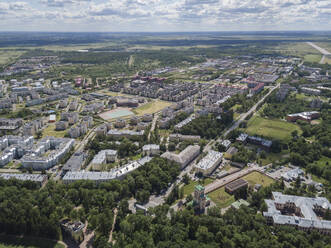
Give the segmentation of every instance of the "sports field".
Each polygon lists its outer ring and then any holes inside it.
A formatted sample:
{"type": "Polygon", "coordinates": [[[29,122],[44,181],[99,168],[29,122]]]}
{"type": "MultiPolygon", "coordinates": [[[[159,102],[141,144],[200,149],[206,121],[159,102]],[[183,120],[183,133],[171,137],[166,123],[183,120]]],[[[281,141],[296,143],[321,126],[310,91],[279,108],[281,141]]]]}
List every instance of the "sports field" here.
{"type": "Polygon", "coordinates": [[[103,119],[106,120],[116,119],[117,118],[126,117],[134,114],[129,110],[131,109],[123,108],[118,108],[116,109],[104,112],[98,115],[103,119]]]}
{"type": "Polygon", "coordinates": [[[250,186],[254,186],[255,184],[259,184],[263,186],[268,186],[274,182],[275,181],[271,178],[259,172],[257,172],[255,171],[241,178],[248,182],[250,186]]]}
{"type": "Polygon", "coordinates": [[[276,120],[266,119],[258,116],[254,116],[248,123],[248,128],[247,126],[246,132],[250,135],[254,135],[268,137],[272,139],[287,140],[291,138],[291,133],[296,130],[300,133],[302,132],[300,128],[300,127],[295,124],[280,120],[276,120]]]}
{"type": "Polygon", "coordinates": [[[172,103],[160,100],[156,100],[151,102],[150,102],[143,105],[135,109],[133,112],[139,116],[146,114],[151,114],[156,113],[169,106],[173,104],[172,103]]]}

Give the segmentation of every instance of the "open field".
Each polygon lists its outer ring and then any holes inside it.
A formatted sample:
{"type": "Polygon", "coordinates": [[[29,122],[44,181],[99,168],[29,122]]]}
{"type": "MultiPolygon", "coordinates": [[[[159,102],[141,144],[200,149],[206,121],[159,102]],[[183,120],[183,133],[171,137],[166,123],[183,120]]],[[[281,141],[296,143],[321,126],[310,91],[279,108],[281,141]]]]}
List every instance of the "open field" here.
{"type": "Polygon", "coordinates": [[[43,131],[43,137],[52,136],[59,138],[63,138],[67,132],[66,130],[62,131],[55,131],[55,123],[50,123],[52,124],[48,124],[48,125],[43,131]]]}
{"type": "Polygon", "coordinates": [[[8,63],[14,61],[16,59],[24,53],[23,51],[15,50],[0,50],[0,65],[8,63]]]}
{"type": "Polygon", "coordinates": [[[204,186],[209,184],[213,182],[213,180],[208,178],[206,179],[202,182],[195,181],[191,181],[188,185],[183,186],[184,188],[184,197],[188,195],[193,193],[195,186],[201,184],[204,186]]]}
{"type": "Polygon", "coordinates": [[[292,43],[287,43],[281,44],[277,46],[273,47],[273,50],[281,53],[284,54],[302,57],[305,57],[305,55],[319,55],[321,56],[320,52],[315,49],[306,43],[304,42],[294,42],[292,43]]]}
{"type": "Polygon", "coordinates": [[[64,248],[64,245],[52,240],[35,237],[20,237],[12,235],[0,235],[0,248],[64,248]]]}
{"type": "Polygon", "coordinates": [[[257,172],[255,171],[241,178],[248,182],[250,186],[254,186],[255,184],[259,184],[265,187],[266,186],[268,186],[274,182],[274,180],[267,176],[259,172],[257,172]]]}
{"type": "Polygon", "coordinates": [[[133,110],[134,113],[140,116],[146,114],[151,114],[156,113],[169,106],[173,104],[172,103],[160,100],[156,100],[145,104],[133,110]]]}
{"type": "Polygon", "coordinates": [[[254,116],[248,123],[248,127],[246,130],[247,133],[251,135],[255,135],[267,137],[274,139],[284,140],[288,140],[291,136],[291,133],[296,130],[300,133],[302,132],[300,128],[300,127],[295,124],[286,122],[286,121],[277,120],[273,120],[262,118],[263,117],[254,116]]]}
{"type": "Polygon", "coordinates": [[[304,56],[304,61],[312,63],[319,63],[322,58],[322,55],[313,54],[309,54],[304,56]]]}
{"type": "Polygon", "coordinates": [[[230,206],[234,201],[235,203],[235,198],[234,196],[229,194],[226,192],[225,191],[225,187],[222,187],[214,191],[207,195],[218,207],[223,208],[230,206]]]}

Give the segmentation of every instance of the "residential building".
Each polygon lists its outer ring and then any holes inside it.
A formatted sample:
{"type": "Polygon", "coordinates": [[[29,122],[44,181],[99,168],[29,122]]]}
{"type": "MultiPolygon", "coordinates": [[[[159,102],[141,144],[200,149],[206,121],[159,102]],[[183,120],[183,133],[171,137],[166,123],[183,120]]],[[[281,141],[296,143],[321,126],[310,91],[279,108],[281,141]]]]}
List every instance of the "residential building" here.
{"type": "Polygon", "coordinates": [[[206,156],[195,165],[195,168],[197,172],[201,172],[204,176],[210,175],[219,165],[222,162],[223,154],[219,152],[213,151],[215,150],[210,150],[206,156]]]}
{"type": "Polygon", "coordinates": [[[160,153],[160,146],[155,144],[147,144],[142,147],[143,154],[146,156],[152,156],[159,155],[160,153]]]}
{"type": "Polygon", "coordinates": [[[191,145],[187,147],[184,150],[178,154],[169,152],[166,152],[161,155],[162,158],[165,158],[171,161],[173,161],[177,163],[181,166],[182,170],[184,168],[193,160],[200,154],[200,146],[196,145],[191,145]]]}
{"type": "Polygon", "coordinates": [[[265,202],[268,208],[263,214],[266,219],[268,224],[272,224],[276,226],[280,226],[284,225],[296,227],[300,230],[305,231],[311,231],[315,230],[323,234],[327,235],[331,235],[331,221],[325,220],[323,219],[326,214],[326,212],[331,210],[331,204],[326,198],[322,197],[311,198],[307,197],[298,196],[290,195],[285,195],[279,192],[272,192],[272,200],[265,199],[265,202]]]}

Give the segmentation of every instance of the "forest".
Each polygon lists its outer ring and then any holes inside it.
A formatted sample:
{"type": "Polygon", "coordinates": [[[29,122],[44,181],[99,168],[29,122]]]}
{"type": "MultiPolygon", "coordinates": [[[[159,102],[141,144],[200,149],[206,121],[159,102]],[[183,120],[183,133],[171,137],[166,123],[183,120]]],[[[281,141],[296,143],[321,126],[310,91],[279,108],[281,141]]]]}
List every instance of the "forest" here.
{"type": "Polygon", "coordinates": [[[138,200],[142,202],[149,198],[150,193],[159,194],[162,190],[167,188],[169,183],[174,181],[180,172],[179,166],[161,158],[154,158],[154,159],[129,175],[123,181],[115,180],[106,183],[96,184],[90,181],[83,181],[67,185],[50,181],[46,186],[41,189],[35,184],[31,182],[24,182],[13,180],[5,181],[0,179],[0,232],[3,233],[21,235],[21,234],[57,239],[61,239],[60,220],[64,218],[69,218],[83,221],[88,220],[89,228],[96,230],[97,240],[101,237],[106,237],[109,233],[110,228],[112,224],[113,209],[117,207],[119,211],[119,216],[125,216],[128,212],[128,206],[127,199],[133,196],[138,200]]]}
{"type": "MultiPolygon", "coordinates": [[[[264,218],[261,213],[255,211],[265,209],[265,205],[263,199],[270,197],[272,191],[283,191],[285,186],[281,183],[277,183],[262,189],[252,195],[249,201],[252,203],[250,208],[244,206],[237,210],[230,209],[222,216],[219,208],[213,207],[209,209],[206,215],[197,216],[192,209],[175,212],[170,209],[170,218],[166,217],[170,207],[165,205],[155,208],[146,216],[141,213],[131,214],[122,219],[117,226],[115,238],[117,243],[112,247],[128,247],[126,248],[155,247],[163,248],[170,247],[190,247],[194,246],[208,248],[220,247],[229,248],[245,247],[250,248],[268,247],[273,248],[318,247],[331,248],[331,240],[329,236],[323,236],[316,232],[307,233],[299,231],[292,227],[283,226],[279,227],[268,226],[264,218]]],[[[309,195],[309,191],[298,184],[291,190],[285,190],[285,193],[294,193],[300,195],[309,195]]],[[[98,247],[106,246],[105,240],[99,240],[98,247]]]]}

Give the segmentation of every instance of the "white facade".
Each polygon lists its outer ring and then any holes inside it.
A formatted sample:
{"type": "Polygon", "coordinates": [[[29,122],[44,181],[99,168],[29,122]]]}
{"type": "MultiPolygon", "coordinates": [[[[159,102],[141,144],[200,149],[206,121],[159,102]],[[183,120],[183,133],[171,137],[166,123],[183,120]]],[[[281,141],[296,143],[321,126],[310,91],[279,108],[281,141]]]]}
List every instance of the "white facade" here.
{"type": "Polygon", "coordinates": [[[212,150],[208,152],[208,153],[199,163],[195,165],[196,170],[199,172],[203,173],[204,176],[209,175],[214,171],[221,162],[223,157],[223,154],[212,150]]]}

